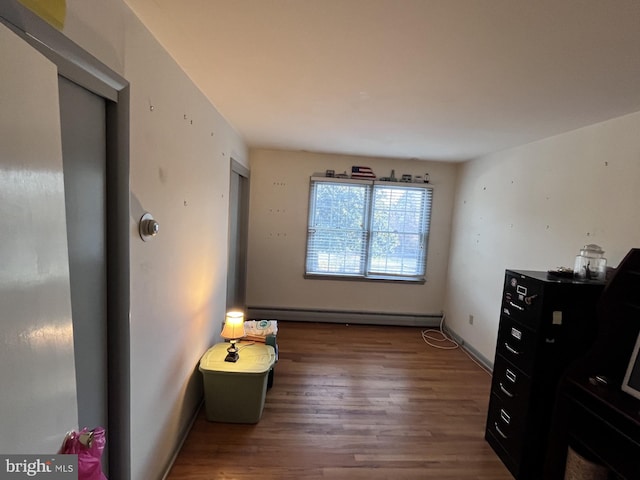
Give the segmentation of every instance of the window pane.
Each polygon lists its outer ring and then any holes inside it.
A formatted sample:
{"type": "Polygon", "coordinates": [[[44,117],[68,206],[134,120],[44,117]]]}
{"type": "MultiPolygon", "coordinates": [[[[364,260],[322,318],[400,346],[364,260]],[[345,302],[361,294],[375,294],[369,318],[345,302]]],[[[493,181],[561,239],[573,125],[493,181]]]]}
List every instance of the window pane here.
{"type": "Polygon", "coordinates": [[[362,230],[364,226],[365,202],[366,187],[358,185],[340,184],[317,184],[315,191],[314,208],[314,216],[310,226],[317,228],[338,228],[362,230]]]}
{"type": "Polygon", "coordinates": [[[371,244],[370,273],[409,276],[423,275],[423,249],[421,245],[421,236],[416,234],[403,234],[387,232],[373,232],[371,244]]]}
{"type": "Polygon", "coordinates": [[[310,201],[310,215],[308,231],[307,258],[306,273],[361,275],[364,273],[366,243],[365,231],[369,196],[369,185],[338,183],[312,182],[310,201]]]}
{"type": "Polygon", "coordinates": [[[362,274],[364,257],[364,235],[359,232],[322,229],[323,230],[311,230],[309,236],[309,252],[307,260],[307,273],[344,274],[362,274]]]}
{"type": "Polygon", "coordinates": [[[375,185],[374,190],[370,253],[368,274],[409,277],[422,277],[425,272],[427,229],[430,207],[431,190],[423,188],[375,185]]]}

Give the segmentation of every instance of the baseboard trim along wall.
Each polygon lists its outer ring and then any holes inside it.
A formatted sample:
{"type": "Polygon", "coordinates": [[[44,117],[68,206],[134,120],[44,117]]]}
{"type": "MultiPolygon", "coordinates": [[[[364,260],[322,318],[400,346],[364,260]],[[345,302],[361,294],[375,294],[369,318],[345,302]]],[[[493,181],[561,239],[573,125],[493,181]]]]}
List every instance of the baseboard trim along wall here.
{"type": "Polygon", "coordinates": [[[459,346],[464,349],[478,362],[489,372],[493,372],[493,362],[484,357],[482,354],[471,345],[465,342],[465,340],[456,333],[456,332],[445,326],[444,331],[457,342],[459,346]]]}
{"type": "Polygon", "coordinates": [[[287,321],[299,321],[333,323],[368,324],[372,325],[438,327],[443,314],[409,314],[374,312],[307,309],[281,308],[271,307],[249,306],[247,310],[247,319],[267,319],[287,321]]]}
{"type": "Polygon", "coordinates": [[[197,419],[200,411],[204,405],[204,396],[200,402],[199,402],[197,407],[193,413],[186,427],[179,437],[179,441],[170,459],[162,477],[162,480],[166,480],[173,466],[197,419]]]}

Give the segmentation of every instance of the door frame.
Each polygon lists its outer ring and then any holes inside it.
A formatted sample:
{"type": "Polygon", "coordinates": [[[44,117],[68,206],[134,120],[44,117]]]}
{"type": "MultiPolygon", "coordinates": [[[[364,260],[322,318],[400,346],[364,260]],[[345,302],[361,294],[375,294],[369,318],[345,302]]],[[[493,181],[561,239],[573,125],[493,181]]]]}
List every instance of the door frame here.
{"type": "Polygon", "coordinates": [[[231,157],[230,162],[230,193],[233,192],[232,184],[234,173],[241,179],[236,198],[229,197],[229,236],[228,243],[229,261],[228,273],[233,272],[234,279],[227,278],[227,302],[226,309],[239,308],[246,310],[246,276],[248,233],[249,193],[249,184],[250,170],[231,157]],[[237,292],[235,288],[239,279],[242,283],[241,291],[237,292]],[[235,239],[231,237],[237,233],[238,237],[236,247],[231,244],[235,239]],[[232,227],[234,221],[238,224],[234,232],[232,227]],[[236,252],[235,258],[231,258],[231,252],[236,252]],[[234,268],[230,267],[233,260],[234,268]],[[240,269],[235,268],[239,263],[240,269]],[[230,293],[230,289],[235,290],[230,293]]]}
{"type": "Polygon", "coordinates": [[[56,65],[59,74],[92,92],[106,99],[106,216],[107,298],[108,400],[109,473],[114,478],[129,480],[131,475],[130,420],[130,252],[129,223],[130,201],[129,119],[130,101],[129,82],[80,47],[17,1],[10,0],[0,2],[0,21],[56,65]]]}

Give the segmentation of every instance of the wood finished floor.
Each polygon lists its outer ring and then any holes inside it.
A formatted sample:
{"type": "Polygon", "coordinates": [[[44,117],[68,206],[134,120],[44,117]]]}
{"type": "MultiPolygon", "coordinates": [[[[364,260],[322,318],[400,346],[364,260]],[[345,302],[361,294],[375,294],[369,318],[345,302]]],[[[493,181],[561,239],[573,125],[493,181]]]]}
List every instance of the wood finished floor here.
{"type": "Polygon", "coordinates": [[[254,425],[228,424],[207,422],[202,409],[170,472],[168,480],[222,480],[365,479],[514,480],[483,438],[490,387],[490,376],[459,350],[437,350],[426,345],[421,336],[421,328],[279,322],[279,355],[273,387],[268,391],[263,414],[259,423],[254,425]]]}

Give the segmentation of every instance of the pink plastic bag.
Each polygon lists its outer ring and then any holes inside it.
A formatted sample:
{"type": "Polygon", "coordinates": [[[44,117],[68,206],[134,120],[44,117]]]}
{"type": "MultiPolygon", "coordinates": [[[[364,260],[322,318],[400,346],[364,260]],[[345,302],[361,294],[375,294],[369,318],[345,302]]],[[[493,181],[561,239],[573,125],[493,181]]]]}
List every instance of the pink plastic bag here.
{"type": "Polygon", "coordinates": [[[107,477],[103,474],[101,464],[101,458],[106,442],[104,428],[98,427],[92,430],[84,428],[79,432],[72,431],[66,435],[59,453],[64,454],[78,454],[78,480],[107,480],[107,477]]]}

